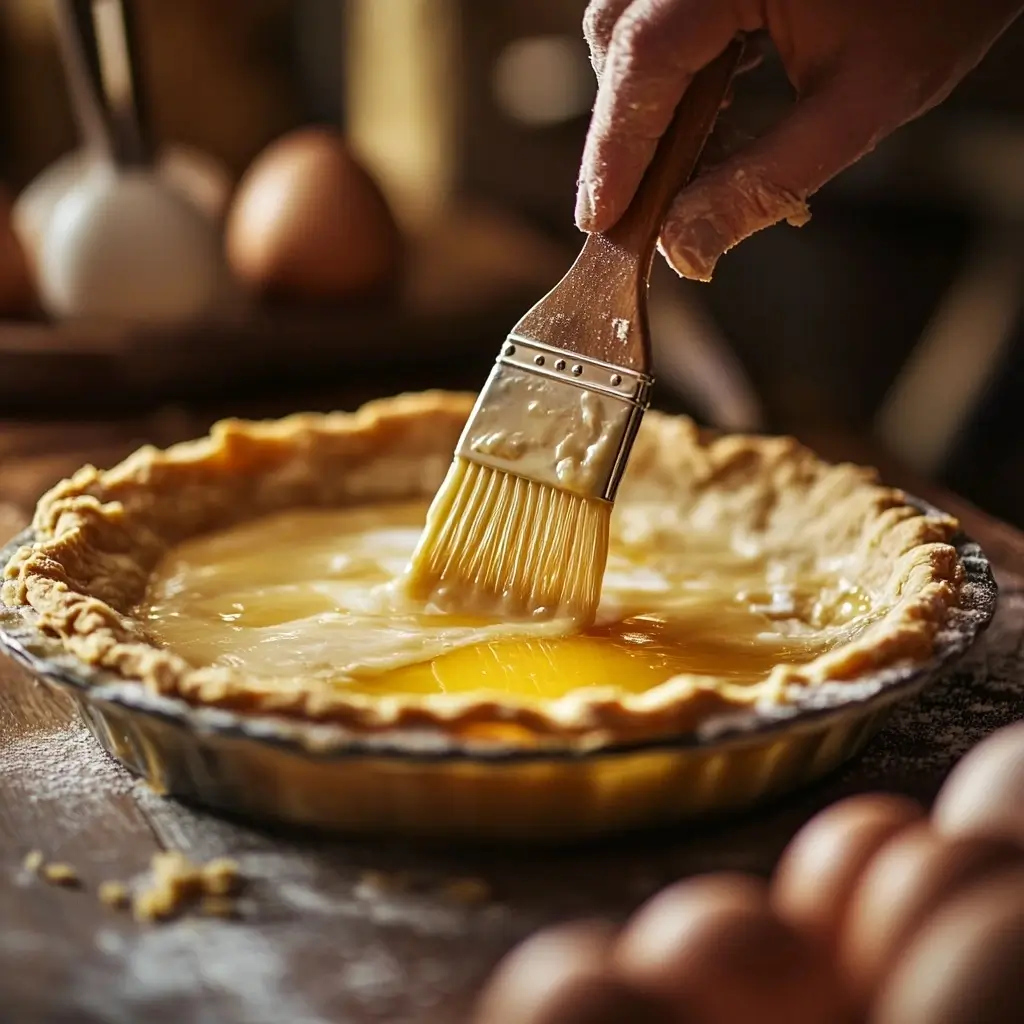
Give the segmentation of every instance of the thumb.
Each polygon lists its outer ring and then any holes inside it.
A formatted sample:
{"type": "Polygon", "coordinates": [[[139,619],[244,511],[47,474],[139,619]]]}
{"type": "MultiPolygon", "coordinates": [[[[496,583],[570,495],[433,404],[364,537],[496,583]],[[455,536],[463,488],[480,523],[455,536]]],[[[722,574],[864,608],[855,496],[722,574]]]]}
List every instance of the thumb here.
{"type": "Polygon", "coordinates": [[[872,148],[903,120],[894,118],[882,100],[871,102],[857,83],[837,80],[799,101],[786,118],[762,137],[700,176],[676,197],[662,230],[659,249],[682,277],[709,281],[718,258],[737,244],[762,229],[784,220],[799,227],[811,219],[806,198],[872,148]]]}

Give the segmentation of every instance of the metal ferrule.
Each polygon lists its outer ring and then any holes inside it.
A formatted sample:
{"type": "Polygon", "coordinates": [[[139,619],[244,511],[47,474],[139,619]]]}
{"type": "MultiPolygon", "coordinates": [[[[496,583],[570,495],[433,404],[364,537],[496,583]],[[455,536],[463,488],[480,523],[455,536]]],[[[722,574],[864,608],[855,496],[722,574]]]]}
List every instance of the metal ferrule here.
{"type": "Polygon", "coordinates": [[[648,406],[653,378],[645,374],[512,334],[508,337],[478,398],[457,447],[456,455],[474,462],[588,498],[613,501],[643,414],[648,406]]]}

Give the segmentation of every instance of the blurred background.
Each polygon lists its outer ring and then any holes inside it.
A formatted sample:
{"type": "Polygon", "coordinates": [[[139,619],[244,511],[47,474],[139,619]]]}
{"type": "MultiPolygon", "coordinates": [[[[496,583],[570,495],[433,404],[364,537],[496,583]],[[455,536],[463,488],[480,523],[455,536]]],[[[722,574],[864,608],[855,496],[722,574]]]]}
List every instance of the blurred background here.
{"type": "MultiPolygon", "coordinates": [[[[185,314],[161,293],[151,308],[118,309],[133,267],[96,259],[67,203],[49,210],[73,183],[66,156],[83,145],[83,111],[76,109],[50,0],[3,0],[0,17],[0,216],[22,251],[23,269],[0,257],[0,419],[97,418],[159,410],[241,411],[343,405],[411,386],[478,387],[505,330],[564,270],[581,242],[572,222],[575,177],[594,87],[580,26],[585,0],[128,0],[130,64],[147,160],[204,212],[226,257],[222,286],[185,314]],[[63,158],[60,187],[38,177],[63,158]],[[369,170],[385,200],[359,175],[358,164],[369,170]]],[[[720,427],[794,432],[814,443],[842,436],[853,455],[882,448],[923,476],[936,478],[1000,517],[1024,526],[1024,352],[1021,310],[1024,244],[1024,24],[1017,24],[947,104],[886,143],[815,198],[809,227],[769,229],[724,258],[711,285],[691,285],[661,268],[651,289],[660,403],[720,427]]],[[[742,80],[719,133],[732,145],[784,114],[792,93],[771,58],[742,80]]],[[[162,213],[152,221],[164,248],[187,243],[162,213]]]]}

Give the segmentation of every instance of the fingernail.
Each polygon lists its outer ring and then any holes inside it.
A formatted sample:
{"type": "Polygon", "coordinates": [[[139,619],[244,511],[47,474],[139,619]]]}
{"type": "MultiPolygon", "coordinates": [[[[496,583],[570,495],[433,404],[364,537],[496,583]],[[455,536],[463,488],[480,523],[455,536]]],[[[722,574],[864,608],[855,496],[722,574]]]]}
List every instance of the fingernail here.
{"type": "Polygon", "coordinates": [[[663,250],[670,264],[683,277],[701,281],[710,281],[718,259],[728,247],[728,243],[710,220],[702,218],[667,224],[661,238],[663,250]]]}
{"type": "Polygon", "coordinates": [[[592,188],[589,178],[584,172],[580,177],[578,184],[575,211],[575,222],[579,229],[588,232],[593,230],[594,216],[594,202],[592,188]]]}

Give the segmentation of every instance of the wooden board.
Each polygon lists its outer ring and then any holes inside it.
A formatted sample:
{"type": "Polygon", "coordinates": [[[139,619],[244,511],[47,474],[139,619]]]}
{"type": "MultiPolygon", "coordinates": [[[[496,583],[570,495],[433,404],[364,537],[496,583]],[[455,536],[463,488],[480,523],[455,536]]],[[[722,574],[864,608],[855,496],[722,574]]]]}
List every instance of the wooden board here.
{"type": "MultiPolygon", "coordinates": [[[[102,753],[62,699],[41,688],[11,663],[0,658],[0,988],[6,1021],[179,1022],[452,1024],[462,1019],[478,985],[506,949],[545,922],[581,915],[621,917],[664,883],[689,873],[726,867],[767,873],[790,836],[813,811],[845,793],[884,787],[931,799],[953,761],[981,737],[1024,711],[1024,536],[944,496],[928,495],[958,513],[995,560],[1002,589],[1000,610],[983,643],[954,674],[898,715],[858,761],[825,783],[763,810],[716,826],[682,827],[571,849],[530,853],[329,840],[254,828],[156,797],[102,753]],[[139,926],[97,902],[94,887],[104,879],[130,877],[161,847],[179,848],[198,858],[230,853],[253,881],[238,922],[183,920],[163,926],[139,926]],[[50,888],[27,876],[20,861],[34,847],[77,866],[85,883],[80,892],[50,888]],[[447,883],[464,877],[485,880],[492,897],[470,907],[444,894],[447,883]],[[371,870],[407,880],[394,891],[381,890],[366,879],[371,870]]],[[[164,443],[200,430],[199,418],[180,417],[64,427],[0,425],[0,540],[22,527],[38,492],[86,458],[111,463],[145,437],[164,443]]]]}

